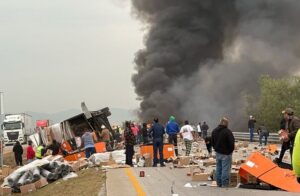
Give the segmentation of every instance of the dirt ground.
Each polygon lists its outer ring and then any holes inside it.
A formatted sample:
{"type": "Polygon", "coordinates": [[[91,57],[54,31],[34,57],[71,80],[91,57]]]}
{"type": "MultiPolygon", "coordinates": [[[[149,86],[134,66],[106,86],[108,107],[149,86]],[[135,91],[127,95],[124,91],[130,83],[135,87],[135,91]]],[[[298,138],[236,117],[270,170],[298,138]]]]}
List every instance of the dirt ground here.
{"type": "Polygon", "coordinates": [[[84,196],[98,196],[100,191],[100,190],[105,182],[105,175],[103,171],[99,168],[91,168],[83,170],[82,170],[78,172],[77,171],[78,177],[70,179],[66,181],[62,179],[60,179],[38,190],[31,193],[25,194],[15,194],[13,195],[18,195],[45,196],[61,195],[68,196],[73,196],[77,195],[84,196]]]}
{"type": "MultiPolygon", "coordinates": [[[[77,173],[78,177],[70,179],[66,181],[62,179],[60,179],[34,192],[30,193],[30,195],[36,196],[41,196],[39,195],[48,196],[56,195],[73,196],[77,195],[84,196],[95,196],[99,195],[100,189],[104,185],[105,181],[105,174],[100,168],[96,167],[97,168],[91,168],[82,170],[77,173]]],[[[6,152],[4,155],[4,165],[8,165],[12,167],[12,168],[16,168],[16,162],[15,164],[14,154],[11,152],[6,152]]],[[[23,155],[23,164],[26,164],[26,152],[23,155]]],[[[12,194],[15,195],[29,195],[29,194],[12,194]]],[[[4,180],[0,180],[0,184],[2,184],[4,180]]]]}

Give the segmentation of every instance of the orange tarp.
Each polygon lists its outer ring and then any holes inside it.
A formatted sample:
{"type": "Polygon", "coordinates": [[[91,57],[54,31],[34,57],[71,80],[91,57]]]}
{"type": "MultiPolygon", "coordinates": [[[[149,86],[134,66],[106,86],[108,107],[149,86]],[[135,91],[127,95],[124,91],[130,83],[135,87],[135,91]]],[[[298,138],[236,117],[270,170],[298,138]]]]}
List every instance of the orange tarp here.
{"type": "Polygon", "coordinates": [[[264,182],[284,190],[292,192],[300,192],[300,184],[297,182],[296,177],[293,172],[293,171],[285,169],[280,168],[269,159],[268,159],[258,152],[255,152],[249,156],[247,161],[242,165],[240,169],[239,174],[242,178],[247,179],[247,175],[251,175],[254,176],[260,180],[264,182]]]}

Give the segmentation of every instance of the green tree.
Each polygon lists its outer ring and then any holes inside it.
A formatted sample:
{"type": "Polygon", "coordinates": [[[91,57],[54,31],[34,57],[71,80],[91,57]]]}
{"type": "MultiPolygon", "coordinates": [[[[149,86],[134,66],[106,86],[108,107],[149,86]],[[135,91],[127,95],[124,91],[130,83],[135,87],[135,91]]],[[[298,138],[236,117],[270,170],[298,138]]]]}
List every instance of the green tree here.
{"type": "Polygon", "coordinates": [[[286,108],[289,107],[294,109],[296,114],[300,114],[300,77],[295,76],[291,77],[277,79],[271,78],[268,74],[260,77],[259,83],[260,87],[260,94],[254,103],[255,98],[249,96],[246,100],[248,105],[246,110],[247,114],[251,114],[255,115],[257,120],[257,124],[265,124],[270,131],[277,131],[279,128],[279,123],[282,117],[281,111],[286,108]]]}

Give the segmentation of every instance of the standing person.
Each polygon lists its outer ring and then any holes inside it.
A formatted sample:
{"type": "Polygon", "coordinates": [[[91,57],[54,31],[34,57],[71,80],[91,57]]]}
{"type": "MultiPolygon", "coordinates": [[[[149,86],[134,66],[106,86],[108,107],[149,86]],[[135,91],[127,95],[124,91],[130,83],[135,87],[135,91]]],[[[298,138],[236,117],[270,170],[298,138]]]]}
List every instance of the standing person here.
{"type": "Polygon", "coordinates": [[[23,166],[22,160],[23,148],[19,142],[20,141],[16,141],[15,145],[13,146],[13,150],[15,158],[16,165],[19,166],[23,166]]]}
{"type": "Polygon", "coordinates": [[[37,148],[35,155],[36,159],[42,159],[44,155],[46,152],[45,145],[44,144],[40,144],[37,148]]]}
{"type": "Polygon", "coordinates": [[[263,123],[261,126],[260,125],[257,131],[259,135],[259,142],[261,147],[262,143],[262,139],[264,136],[264,145],[267,145],[267,139],[269,135],[269,131],[267,129],[264,125],[263,123]]]}
{"type": "Polygon", "coordinates": [[[92,134],[89,130],[90,129],[85,128],[84,131],[84,133],[81,138],[82,138],[82,147],[83,145],[85,149],[85,153],[87,159],[88,158],[93,154],[96,153],[95,147],[94,146],[94,142],[92,134]]]}
{"type": "Polygon", "coordinates": [[[131,123],[131,129],[135,137],[135,143],[138,144],[139,143],[139,139],[138,136],[139,130],[137,126],[133,123],[131,123]]]}
{"type": "Polygon", "coordinates": [[[209,137],[207,137],[203,140],[205,140],[206,147],[210,158],[212,155],[212,150],[211,137],[207,136],[209,137]]]}
{"type": "Polygon", "coordinates": [[[250,142],[253,142],[254,132],[256,120],[255,119],[251,114],[249,117],[248,123],[248,127],[250,136],[250,142]]]}
{"type": "Polygon", "coordinates": [[[132,159],[134,154],[134,149],[135,139],[136,139],[132,131],[131,127],[130,122],[126,121],[125,124],[124,136],[125,140],[125,148],[126,160],[126,164],[133,167],[132,159]]]}
{"type": "Polygon", "coordinates": [[[28,146],[26,150],[27,152],[26,157],[27,155],[27,163],[29,163],[33,161],[35,157],[35,151],[34,151],[32,146],[32,142],[30,139],[28,142],[28,146]]]}
{"type": "MultiPolygon", "coordinates": [[[[290,146],[290,142],[289,140],[287,141],[282,141],[282,143],[279,157],[274,159],[274,162],[279,164],[282,163],[282,160],[287,149],[288,150],[290,146]]],[[[286,122],[284,118],[282,118],[282,120],[280,122],[280,130],[283,131],[287,131],[286,122]]]]}
{"type": "Polygon", "coordinates": [[[153,158],[154,156],[153,163],[153,167],[157,167],[158,160],[157,155],[157,151],[159,151],[160,160],[159,160],[161,168],[165,166],[164,162],[163,153],[163,135],[165,134],[165,130],[164,128],[159,122],[158,118],[155,118],[154,121],[154,123],[150,129],[150,134],[152,135],[153,141],[153,158]]]}
{"type": "Polygon", "coordinates": [[[193,136],[192,132],[194,131],[193,129],[187,120],[185,121],[185,125],[181,128],[180,133],[184,140],[184,142],[186,149],[186,156],[189,156],[190,154],[192,144],[193,140],[193,136]]]}
{"type": "Polygon", "coordinates": [[[197,126],[197,131],[199,139],[200,139],[201,135],[201,122],[199,122],[199,124],[197,126]]]}
{"type": "Polygon", "coordinates": [[[52,155],[56,155],[59,154],[60,150],[60,143],[58,143],[55,139],[51,142],[53,143],[46,149],[50,149],[52,151],[52,155]]]}
{"type": "Polygon", "coordinates": [[[286,121],[286,127],[288,131],[287,140],[291,141],[290,142],[290,147],[289,147],[291,158],[292,159],[293,150],[294,144],[294,140],[298,130],[300,127],[300,122],[299,118],[294,115],[294,113],[293,109],[289,108],[287,108],[281,113],[283,113],[285,121],[286,121]]]}
{"type": "Polygon", "coordinates": [[[207,136],[208,131],[209,127],[204,120],[202,127],[201,125],[202,137],[202,138],[206,138],[207,136]]]}
{"type": "Polygon", "coordinates": [[[178,156],[177,138],[177,134],[178,134],[180,130],[179,126],[175,120],[175,117],[174,116],[170,116],[169,120],[166,127],[166,131],[168,135],[168,142],[174,145],[175,151],[176,156],[178,156]]]}
{"type": "Polygon", "coordinates": [[[110,142],[111,134],[109,130],[110,129],[107,129],[105,125],[102,125],[101,128],[102,130],[100,135],[102,139],[103,142],[105,142],[105,144],[107,151],[111,151],[113,150],[111,145],[110,142]]]}
{"type": "Polygon", "coordinates": [[[143,142],[145,144],[149,143],[148,142],[148,133],[147,124],[145,123],[143,123],[141,131],[143,142]]]}
{"type": "Polygon", "coordinates": [[[232,158],[232,153],[234,150],[234,137],[231,130],[228,127],[229,122],[227,118],[223,117],[220,122],[219,126],[212,131],[211,141],[212,145],[216,152],[216,177],[217,185],[220,187],[228,187],[229,185],[230,174],[231,170],[232,158]]]}

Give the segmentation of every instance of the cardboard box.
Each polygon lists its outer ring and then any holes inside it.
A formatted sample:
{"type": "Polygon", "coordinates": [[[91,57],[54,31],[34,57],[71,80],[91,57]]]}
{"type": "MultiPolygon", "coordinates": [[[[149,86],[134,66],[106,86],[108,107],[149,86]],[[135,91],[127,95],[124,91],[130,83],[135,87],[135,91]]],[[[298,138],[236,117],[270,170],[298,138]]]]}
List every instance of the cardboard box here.
{"type": "Polygon", "coordinates": [[[208,167],[209,166],[216,165],[216,160],[211,158],[207,160],[205,160],[203,162],[203,166],[208,167]]]}
{"type": "Polygon", "coordinates": [[[32,183],[30,184],[24,185],[20,187],[21,193],[23,194],[35,191],[36,190],[35,185],[36,184],[32,183]]]}
{"type": "Polygon", "coordinates": [[[48,180],[47,182],[46,178],[40,178],[39,180],[34,183],[35,184],[35,188],[38,189],[47,185],[48,185],[48,180]]]}
{"type": "Polygon", "coordinates": [[[208,181],[208,179],[210,176],[210,174],[208,173],[204,173],[194,172],[192,175],[192,181],[208,181]]]}
{"type": "Polygon", "coordinates": [[[101,164],[99,165],[104,166],[111,166],[116,165],[116,162],[113,160],[109,160],[111,161],[101,162],[101,164]]]}
{"type": "Polygon", "coordinates": [[[190,165],[191,159],[191,157],[189,156],[181,156],[180,158],[179,156],[178,165],[179,166],[186,166],[190,165]]]}
{"type": "Polygon", "coordinates": [[[249,144],[249,142],[245,141],[243,143],[243,147],[246,148],[248,148],[249,144]]]}
{"type": "Polygon", "coordinates": [[[80,169],[88,167],[88,161],[84,158],[80,158],[78,161],[80,165],[80,169]]]}
{"type": "Polygon", "coordinates": [[[1,194],[0,195],[11,195],[12,193],[12,189],[9,187],[0,187],[1,194]]]}
{"type": "Polygon", "coordinates": [[[75,161],[70,164],[70,165],[72,169],[73,172],[78,172],[80,169],[80,162],[79,161],[75,161]]]}
{"type": "Polygon", "coordinates": [[[151,157],[147,157],[146,159],[145,157],[145,162],[144,167],[152,167],[152,158],[151,157]]]}

